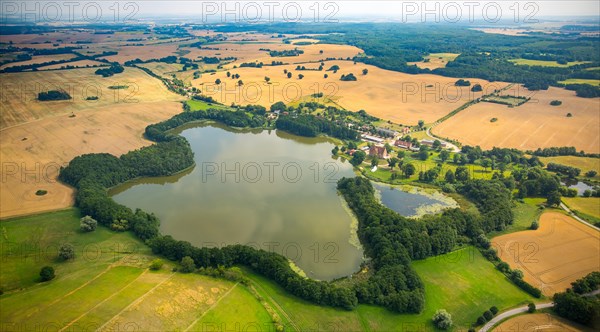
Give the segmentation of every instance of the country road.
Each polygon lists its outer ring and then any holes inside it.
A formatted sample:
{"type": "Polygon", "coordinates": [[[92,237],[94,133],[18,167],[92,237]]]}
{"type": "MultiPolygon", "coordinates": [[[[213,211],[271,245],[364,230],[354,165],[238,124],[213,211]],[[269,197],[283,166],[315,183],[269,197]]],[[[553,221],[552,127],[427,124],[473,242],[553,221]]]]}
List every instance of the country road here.
{"type": "MultiPolygon", "coordinates": [[[[528,311],[528,306],[522,306],[524,307],[515,308],[499,314],[483,326],[478,332],[487,332],[492,328],[499,322],[505,319],[528,311]]],[[[536,305],[536,309],[540,309],[549,308],[553,307],[553,303],[552,302],[546,303],[536,305]]]]}
{"type": "Polygon", "coordinates": [[[597,227],[580,218],[563,203],[561,201],[560,206],[563,210],[564,210],[572,217],[580,222],[589,226],[599,231],[600,231],[600,228],[597,227]]]}
{"type": "MultiPolygon", "coordinates": [[[[515,308],[499,314],[483,326],[478,332],[486,332],[490,330],[497,324],[501,321],[505,319],[528,311],[528,306],[522,306],[524,307],[515,308]]],[[[548,303],[536,304],[536,309],[540,309],[549,308],[553,307],[554,303],[550,302],[548,303]]],[[[583,295],[584,296],[594,296],[600,294],[600,289],[591,292],[583,295]]]]}
{"type": "Polygon", "coordinates": [[[426,129],[426,135],[431,138],[435,140],[437,139],[438,140],[441,142],[445,142],[448,148],[451,148],[453,153],[454,152],[457,153],[461,151],[462,150],[455,145],[449,142],[438,138],[434,136],[430,133],[430,129],[434,127],[434,126],[438,124],[436,123],[426,129]]]}

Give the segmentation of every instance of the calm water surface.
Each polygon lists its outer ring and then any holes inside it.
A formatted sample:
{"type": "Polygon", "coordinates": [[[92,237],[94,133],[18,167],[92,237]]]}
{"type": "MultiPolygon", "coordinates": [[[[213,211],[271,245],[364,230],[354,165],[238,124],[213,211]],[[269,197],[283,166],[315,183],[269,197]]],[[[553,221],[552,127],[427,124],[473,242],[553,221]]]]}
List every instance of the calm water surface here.
{"type": "Polygon", "coordinates": [[[197,246],[222,246],[230,244],[244,244],[280,253],[288,257],[310,277],[323,280],[328,280],[348,275],[358,270],[363,259],[363,253],[356,236],[356,223],[336,189],[336,181],[342,177],[354,177],[351,164],[331,158],[332,143],[322,138],[303,138],[276,131],[238,131],[215,125],[205,125],[181,130],[181,135],[188,139],[195,154],[196,167],[178,175],[160,178],[149,178],[133,181],[111,191],[114,200],[131,208],[139,208],[156,214],[161,219],[161,232],[180,240],[186,240],[197,246]]]}

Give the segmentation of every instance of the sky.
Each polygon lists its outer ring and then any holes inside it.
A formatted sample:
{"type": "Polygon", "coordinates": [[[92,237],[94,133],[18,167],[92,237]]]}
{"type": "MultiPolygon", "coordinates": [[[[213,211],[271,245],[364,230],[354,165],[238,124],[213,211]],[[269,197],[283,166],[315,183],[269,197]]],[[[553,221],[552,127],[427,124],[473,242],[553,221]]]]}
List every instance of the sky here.
{"type": "Polygon", "coordinates": [[[389,21],[443,23],[471,23],[482,20],[488,23],[536,23],[535,20],[552,17],[566,20],[571,17],[586,16],[595,16],[595,23],[600,16],[600,0],[577,1],[557,0],[552,1],[510,0],[482,1],[469,0],[461,1],[440,0],[390,1],[271,1],[234,1],[230,0],[210,1],[188,0],[163,1],[157,0],[93,0],[15,1],[3,0],[0,5],[0,17],[42,22],[78,20],[84,17],[86,22],[132,21],[153,18],[183,18],[205,23],[250,23],[276,21],[334,22],[345,21],[389,21]]]}

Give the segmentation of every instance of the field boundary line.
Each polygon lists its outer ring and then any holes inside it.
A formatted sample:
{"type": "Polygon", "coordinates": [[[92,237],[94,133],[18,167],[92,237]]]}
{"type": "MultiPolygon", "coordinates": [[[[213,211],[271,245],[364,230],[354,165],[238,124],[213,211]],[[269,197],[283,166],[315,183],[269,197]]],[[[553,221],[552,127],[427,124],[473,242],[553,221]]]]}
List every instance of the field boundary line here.
{"type": "MultiPolygon", "coordinates": [[[[53,301],[45,306],[44,305],[44,309],[54,305],[55,304],[69,296],[82,289],[102,276],[111,270],[118,263],[126,257],[130,256],[128,254],[117,261],[110,264],[100,273],[98,274],[93,278],[89,280],[83,284],[57,299],[53,301]]],[[[32,312],[25,317],[27,318],[36,313],[40,311],[39,307],[38,310],[32,312]]]]}
{"type": "Polygon", "coordinates": [[[235,284],[224,294],[204,312],[185,329],[184,332],[186,332],[190,329],[201,319],[209,312],[220,303],[221,300],[228,296],[239,283],[238,281],[236,284],[235,284]]]}
{"type": "Polygon", "coordinates": [[[167,281],[171,279],[175,274],[173,271],[169,276],[169,277],[162,281],[158,284],[131,303],[126,307],[120,311],[109,320],[97,329],[96,330],[96,331],[100,331],[106,326],[121,315],[124,312],[133,306],[141,302],[144,298],[150,294],[157,288],[167,281]]]}
{"type": "Polygon", "coordinates": [[[271,297],[269,293],[258,283],[254,281],[253,280],[253,284],[254,284],[263,291],[282,314],[290,323],[295,330],[297,331],[301,331],[301,329],[297,325],[290,317],[287,313],[279,304],[275,299],[271,297]]]}
{"type": "Polygon", "coordinates": [[[118,292],[114,293],[91,308],[84,313],[79,316],[59,330],[58,332],[62,332],[63,331],[85,316],[93,310],[120,293],[127,288],[137,281],[148,272],[148,270],[144,270],[141,274],[129,283],[120,289],[118,292]]]}

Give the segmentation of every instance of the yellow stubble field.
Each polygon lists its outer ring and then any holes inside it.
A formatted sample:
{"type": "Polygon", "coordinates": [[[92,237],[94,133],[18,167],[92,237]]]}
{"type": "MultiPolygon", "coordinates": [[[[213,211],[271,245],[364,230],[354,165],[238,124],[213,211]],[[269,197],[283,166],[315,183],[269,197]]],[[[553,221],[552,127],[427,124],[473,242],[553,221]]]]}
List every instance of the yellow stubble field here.
{"type": "Polygon", "coordinates": [[[124,72],[111,77],[104,78],[94,73],[98,68],[83,68],[79,69],[10,73],[0,74],[2,85],[0,96],[2,112],[0,120],[0,130],[9,127],[44,118],[62,114],[76,113],[83,110],[89,110],[122,103],[137,103],[181,100],[181,97],[168,91],[162,82],[153,78],[141,70],[134,68],[126,68],[124,72]],[[39,92],[62,89],[71,95],[72,99],[63,101],[38,101],[36,96],[39,92]],[[108,87],[122,85],[129,88],[115,90],[108,87]],[[92,96],[98,96],[99,100],[86,100],[92,96]]]}
{"type": "Polygon", "coordinates": [[[564,146],[573,146],[580,150],[591,153],[600,153],[600,98],[578,98],[573,91],[552,87],[545,91],[537,91],[531,92],[520,86],[514,86],[519,89],[518,94],[531,97],[530,101],[520,106],[512,108],[503,105],[482,102],[468,108],[435,127],[433,131],[440,136],[455,139],[466,145],[478,145],[485,149],[496,147],[516,148],[522,150],[534,150],[538,148],[564,146]],[[563,104],[559,106],[550,106],[551,100],[560,100],[563,104]],[[491,118],[496,118],[497,122],[491,122],[491,118]],[[571,113],[572,117],[567,117],[567,113],[571,113]]]}
{"type": "MultiPolygon", "coordinates": [[[[238,68],[228,70],[232,74],[240,74],[240,79],[227,78],[226,71],[209,74],[204,74],[198,79],[192,81],[193,86],[201,89],[203,94],[209,95],[225,104],[259,104],[267,107],[278,101],[289,103],[302,97],[321,92],[342,107],[352,111],[366,110],[369,114],[404,125],[416,125],[420,119],[432,123],[472,99],[480,97],[484,92],[472,93],[469,87],[455,87],[454,83],[457,79],[428,74],[413,75],[381,69],[374,66],[338,60],[339,61],[325,61],[324,71],[310,70],[296,71],[296,65],[268,66],[261,68],[238,68]],[[341,75],[352,73],[357,77],[357,81],[340,81],[341,75]],[[336,73],[325,71],[334,65],[338,65],[341,69],[336,73]],[[293,77],[288,79],[283,70],[292,71],[293,77]],[[220,79],[222,83],[219,87],[215,85],[216,79],[220,79]],[[240,87],[236,86],[239,79],[245,84],[240,87]],[[368,69],[368,75],[362,75],[362,69],[368,69]],[[270,85],[265,82],[265,76],[270,77],[270,85]],[[303,79],[298,78],[299,74],[305,75],[303,79]],[[324,78],[324,74],[328,74],[328,78],[324,78]]],[[[484,88],[492,90],[504,87],[505,83],[488,84],[485,80],[470,79],[473,84],[480,83],[484,88]]],[[[317,69],[320,63],[303,64],[308,69],[317,69]]]]}
{"type": "Polygon", "coordinates": [[[520,269],[524,274],[524,280],[541,289],[544,295],[551,296],[570,287],[570,283],[586,275],[591,272],[600,270],[600,232],[560,212],[545,212],[541,216],[539,221],[540,225],[539,229],[506,234],[492,239],[492,244],[498,251],[499,257],[514,269],[520,269]]]}

